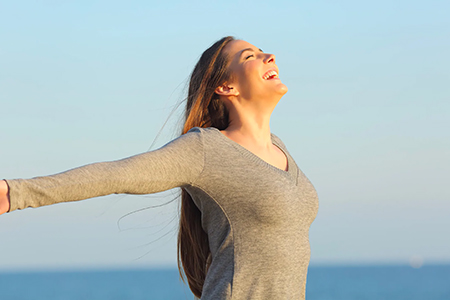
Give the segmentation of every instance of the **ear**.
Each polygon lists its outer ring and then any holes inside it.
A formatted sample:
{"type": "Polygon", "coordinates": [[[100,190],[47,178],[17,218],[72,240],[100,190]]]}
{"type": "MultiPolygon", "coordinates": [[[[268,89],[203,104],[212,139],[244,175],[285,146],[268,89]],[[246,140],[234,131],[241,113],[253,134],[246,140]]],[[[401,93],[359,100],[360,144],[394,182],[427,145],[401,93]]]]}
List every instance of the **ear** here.
{"type": "Polygon", "coordinates": [[[226,84],[223,84],[215,89],[215,93],[219,95],[226,96],[237,96],[239,95],[239,91],[235,88],[226,84]]]}

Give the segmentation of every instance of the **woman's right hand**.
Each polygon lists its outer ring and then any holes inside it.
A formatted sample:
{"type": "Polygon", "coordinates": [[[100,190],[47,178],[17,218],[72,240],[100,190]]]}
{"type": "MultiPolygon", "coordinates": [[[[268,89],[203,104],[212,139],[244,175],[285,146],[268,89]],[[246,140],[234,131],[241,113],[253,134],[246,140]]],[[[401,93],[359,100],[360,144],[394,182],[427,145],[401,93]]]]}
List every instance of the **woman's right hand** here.
{"type": "Polygon", "coordinates": [[[8,212],[10,208],[9,193],[9,189],[7,184],[5,180],[0,180],[0,214],[2,214],[8,212]]]}

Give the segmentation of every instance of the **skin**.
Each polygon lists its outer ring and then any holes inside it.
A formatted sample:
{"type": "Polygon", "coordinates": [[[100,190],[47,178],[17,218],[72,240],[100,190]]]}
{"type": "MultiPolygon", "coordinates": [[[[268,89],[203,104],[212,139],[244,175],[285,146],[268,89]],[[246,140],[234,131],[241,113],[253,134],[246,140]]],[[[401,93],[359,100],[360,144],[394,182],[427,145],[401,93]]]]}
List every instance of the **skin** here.
{"type": "Polygon", "coordinates": [[[270,126],[270,117],[276,105],[288,89],[277,76],[272,79],[267,80],[262,77],[268,70],[273,69],[278,72],[278,68],[275,62],[275,55],[265,53],[253,45],[243,40],[236,40],[231,42],[225,47],[224,51],[229,57],[231,62],[229,67],[232,74],[232,79],[220,86],[215,90],[228,109],[229,113],[230,124],[225,130],[221,131],[225,136],[238,143],[268,163],[282,170],[288,170],[287,158],[279,148],[272,144],[270,126]],[[249,48],[253,50],[242,51],[249,48]]]}
{"type": "Polygon", "coordinates": [[[8,187],[6,183],[6,181],[2,180],[0,182],[0,214],[4,213],[8,211],[9,211],[10,205],[8,191],[8,187]]]}
{"type": "MultiPolygon", "coordinates": [[[[268,163],[286,172],[288,168],[287,158],[279,148],[272,144],[270,126],[270,117],[276,105],[288,89],[277,76],[269,80],[263,79],[263,75],[272,68],[278,73],[274,55],[263,52],[252,44],[242,40],[236,40],[229,43],[224,50],[230,59],[229,67],[232,74],[232,79],[220,86],[215,90],[228,109],[230,124],[225,130],[221,131],[226,137],[236,142],[268,163]],[[251,50],[242,51],[250,48],[251,50]]],[[[8,185],[5,180],[0,180],[0,214],[9,211],[10,206],[8,185]]]]}

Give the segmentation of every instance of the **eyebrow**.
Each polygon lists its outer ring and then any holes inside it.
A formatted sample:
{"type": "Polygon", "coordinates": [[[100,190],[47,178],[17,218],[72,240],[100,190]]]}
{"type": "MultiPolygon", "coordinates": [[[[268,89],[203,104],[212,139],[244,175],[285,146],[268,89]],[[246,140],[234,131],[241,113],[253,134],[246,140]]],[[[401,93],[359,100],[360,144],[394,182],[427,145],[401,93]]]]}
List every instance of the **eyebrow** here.
{"type": "MultiPolygon", "coordinates": [[[[241,57],[243,53],[247,51],[251,51],[255,52],[256,51],[252,48],[245,48],[247,49],[243,49],[241,52],[240,57],[241,57]]],[[[261,49],[257,49],[261,52],[265,52],[261,49]]]]}

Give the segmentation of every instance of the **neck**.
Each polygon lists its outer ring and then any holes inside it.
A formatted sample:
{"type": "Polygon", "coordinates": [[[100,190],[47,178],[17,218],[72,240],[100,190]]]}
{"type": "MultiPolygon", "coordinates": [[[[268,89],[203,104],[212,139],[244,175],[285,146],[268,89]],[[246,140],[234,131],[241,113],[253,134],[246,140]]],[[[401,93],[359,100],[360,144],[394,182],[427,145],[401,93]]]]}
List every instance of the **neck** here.
{"type": "Polygon", "coordinates": [[[268,147],[272,144],[270,126],[270,117],[273,109],[264,111],[247,109],[240,109],[233,106],[229,111],[229,117],[230,123],[228,127],[224,130],[224,134],[233,139],[239,141],[243,141],[264,147],[268,147]]]}

